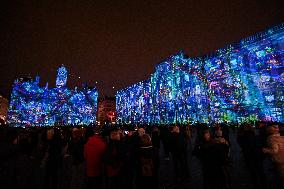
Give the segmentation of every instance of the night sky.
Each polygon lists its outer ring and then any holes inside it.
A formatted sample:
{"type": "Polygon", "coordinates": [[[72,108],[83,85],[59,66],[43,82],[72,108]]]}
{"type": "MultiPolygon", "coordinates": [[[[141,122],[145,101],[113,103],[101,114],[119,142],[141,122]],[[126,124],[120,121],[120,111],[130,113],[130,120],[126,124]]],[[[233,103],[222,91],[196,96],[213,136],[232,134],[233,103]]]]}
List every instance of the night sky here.
{"type": "Polygon", "coordinates": [[[42,87],[48,80],[50,88],[55,86],[56,70],[63,63],[69,71],[68,87],[81,86],[83,82],[94,86],[97,80],[100,95],[114,95],[116,90],[146,79],[154,72],[155,66],[170,55],[182,50],[192,57],[205,54],[270,27],[278,24],[284,21],[284,7],[280,1],[264,0],[221,1],[215,0],[187,0],[182,1],[178,0],[168,2],[164,0],[148,0],[136,1],[132,0],[70,1],[50,1],[20,1],[8,1],[0,4],[0,93],[9,98],[12,85],[14,79],[21,76],[40,76],[42,87]]]}

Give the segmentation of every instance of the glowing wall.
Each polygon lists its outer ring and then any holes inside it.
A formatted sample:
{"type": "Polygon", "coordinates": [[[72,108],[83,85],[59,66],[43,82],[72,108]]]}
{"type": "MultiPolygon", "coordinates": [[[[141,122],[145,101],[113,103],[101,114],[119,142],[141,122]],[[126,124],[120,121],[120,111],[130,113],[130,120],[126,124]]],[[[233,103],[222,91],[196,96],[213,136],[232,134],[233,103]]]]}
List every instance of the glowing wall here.
{"type": "Polygon", "coordinates": [[[80,125],[86,125],[95,123],[96,119],[98,93],[96,88],[85,87],[81,90],[70,90],[66,87],[67,77],[67,69],[63,66],[58,69],[58,73],[56,81],[56,88],[47,89],[48,87],[43,88],[39,87],[39,78],[37,77],[35,81],[30,78],[28,79],[18,79],[14,82],[8,116],[8,122],[13,125],[18,126],[25,125],[42,126],[59,124],[62,125],[69,125],[73,124],[80,125]]]}
{"type": "Polygon", "coordinates": [[[284,24],[282,24],[242,40],[239,43],[231,45],[201,57],[189,58],[182,52],[172,56],[156,66],[156,70],[149,79],[117,92],[116,96],[118,121],[125,123],[173,123],[178,122],[183,123],[195,121],[204,122],[211,122],[236,121],[240,122],[261,120],[284,121],[284,111],[283,113],[284,99],[284,24]]]}

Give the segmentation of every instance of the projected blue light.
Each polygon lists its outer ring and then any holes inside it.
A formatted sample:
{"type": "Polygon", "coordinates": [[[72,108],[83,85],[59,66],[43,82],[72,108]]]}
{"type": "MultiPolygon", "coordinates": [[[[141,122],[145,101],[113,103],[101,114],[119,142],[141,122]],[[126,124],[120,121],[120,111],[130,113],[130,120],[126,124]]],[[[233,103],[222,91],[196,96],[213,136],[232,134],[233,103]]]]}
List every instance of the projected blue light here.
{"type": "Polygon", "coordinates": [[[34,82],[32,78],[24,78],[18,79],[14,82],[8,116],[8,120],[10,124],[17,126],[26,125],[39,126],[56,125],[54,124],[67,125],[75,124],[78,125],[88,125],[96,122],[97,103],[98,93],[96,88],[85,87],[81,90],[70,90],[66,87],[67,77],[67,69],[63,66],[58,69],[58,72],[56,82],[56,88],[48,89],[48,85],[44,88],[39,87],[39,78],[38,76],[34,82]]]}
{"type": "Polygon", "coordinates": [[[215,51],[215,52],[201,57],[189,58],[182,52],[172,56],[157,65],[155,71],[148,80],[133,85],[117,92],[116,97],[117,116],[118,122],[127,123],[185,123],[197,121],[202,122],[222,122],[226,121],[230,122],[235,121],[241,122],[262,120],[269,121],[277,121],[284,122],[284,114],[283,110],[284,102],[284,36],[284,24],[281,24],[268,30],[242,40],[238,43],[215,51]]]}

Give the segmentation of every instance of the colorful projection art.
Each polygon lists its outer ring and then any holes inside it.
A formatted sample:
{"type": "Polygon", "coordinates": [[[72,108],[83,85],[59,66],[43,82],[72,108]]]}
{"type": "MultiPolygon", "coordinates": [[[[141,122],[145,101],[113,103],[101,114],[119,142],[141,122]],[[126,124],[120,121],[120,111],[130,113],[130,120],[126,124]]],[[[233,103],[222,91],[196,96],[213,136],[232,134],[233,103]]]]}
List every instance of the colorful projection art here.
{"type": "Polygon", "coordinates": [[[18,79],[14,82],[8,116],[9,123],[16,126],[32,125],[33,126],[44,126],[60,124],[61,125],[69,125],[73,124],[80,125],[88,125],[96,122],[97,104],[98,93],[96,88],[85,87],[81,90],[70,90],[66,87],[67,79],[67,69],[63,66],[58,69],[58,72],[56,82],[56,88],[49,89],[47,84],[45,88],[39,87],[39,76],[34,80],[30,78],[24,78],[18,79]]]}
{"type": "Polygon", "coordinates": [[[156,66],[156,71],[152,74],[148,80],[133,85],[117,92],[116,96],[117,116],[118,123],[184,123],[197,121],[206,123],[221,122],[241,122],[262,120],[267,121],[275,121],[284,122],[284,40],[284,24],[282,24],[242,40],[238,44],[231,45],[201,57],[189,58],[182,52],[172,56],[156,66]]]}

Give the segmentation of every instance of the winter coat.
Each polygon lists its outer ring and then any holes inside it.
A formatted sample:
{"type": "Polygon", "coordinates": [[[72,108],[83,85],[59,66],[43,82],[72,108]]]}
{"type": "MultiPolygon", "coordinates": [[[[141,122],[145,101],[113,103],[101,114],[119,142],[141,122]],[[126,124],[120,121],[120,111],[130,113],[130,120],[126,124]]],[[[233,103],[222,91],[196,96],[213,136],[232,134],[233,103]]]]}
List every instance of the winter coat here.
{"type": "Polygon", "coordinates": [[[106,148],[106,144],[100,136],[96,135],[94,135],[89,138],[87,143],[84,146],[84,157],[86,161],[86,168],[87,176],[90,177],[94,177],[101,176],[103,172],[103,158],[106,148]]]}
{"type": "Polygon", "coordinates": [[[171,149],[172,155],[180,156],[181,154],[185,154],[187,149],[187,143],[185,137],[182,133],[172,133],[171,142],[171,149]]]}
{"type": "Polygon", "coordinates": [[[125,150],[123,148],[122,142],[120,141],[113,141],[111,140],[107,147],[106,153],[105,156],[106,172],[107,176],[109,177],[118,176],[119,173],[122,166],[123,159],[125,150]]]}
{"type": "Polygon", "coordinates": [[[82,163],[83,163],[84,159],[84,142],[82,138],[76,140],[72,139],[69,145],[69,153],[71,154],[72,158],[72,164],[74,165],[78,165],[82,163]]]}
{"type": "Polygon", "coordinates": [[[157,154],[155,149],[151,146],[147,146],[149,147],[140,147],[138,153],[138,159],[137,157],[138,163],[138,176],[146,177],[150,176],[153,177],[157,176],[157,171],[159,164],[159,159],[158,154],[157,154]]]}
{"type": "Polygon", "coordinates": [[[137,158],[138,162],[136,182],[137,186],[138,189],[157,189],[158,187],[158,159],[159,159],[158,155],[155,149],[151,146],[147,146],[149,147],[140,147],[138,151],[137,158]]]}

